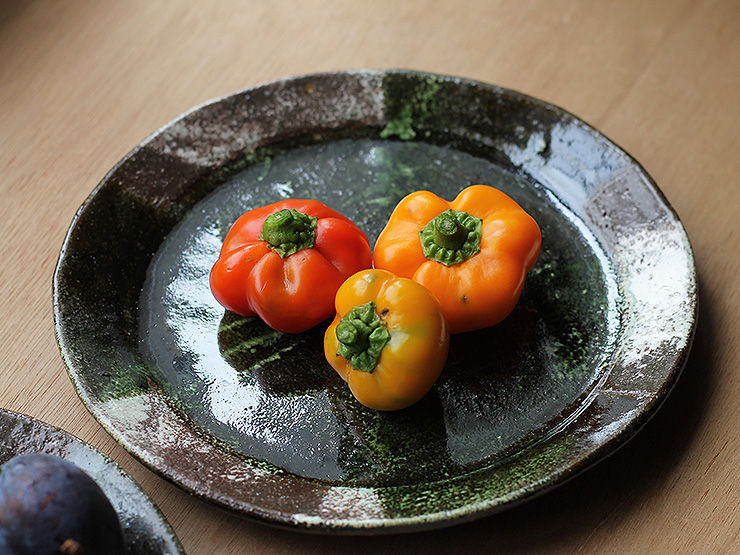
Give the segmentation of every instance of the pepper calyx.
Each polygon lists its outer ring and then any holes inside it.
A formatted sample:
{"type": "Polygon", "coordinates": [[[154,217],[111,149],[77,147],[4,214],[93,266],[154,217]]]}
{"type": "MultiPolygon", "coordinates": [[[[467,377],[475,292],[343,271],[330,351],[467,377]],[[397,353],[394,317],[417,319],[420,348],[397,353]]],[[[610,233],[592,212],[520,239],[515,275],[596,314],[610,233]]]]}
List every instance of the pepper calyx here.
{"type": "Polygon", "coordinates": [[[429,222],[419,233],[423,251],[426,258],[449,266],[462,263],[476,254],[480,251],[482,220],[465,212],[456,211],[451,209],[440,214],[429,222]]]}
{"type": "Polygon", "coordinates": [[[374,370],[377,365],[382,351],[390,338],[386,323],[380,318],[373,301],[353,307],[340,321],[336,328],[336,334],[338,341],[337,354],[348,360],[353,369],[370,373],[374,370]]]}
{"type": "Polygon", "coordinates": [[[310,216],[293,208],[281,210],[267,217],[262,228],[260,239],[266,241],[271,249],[283,258],[287,257],[301,250],[314,247],[315,235],[318,218],[310,216]]]}

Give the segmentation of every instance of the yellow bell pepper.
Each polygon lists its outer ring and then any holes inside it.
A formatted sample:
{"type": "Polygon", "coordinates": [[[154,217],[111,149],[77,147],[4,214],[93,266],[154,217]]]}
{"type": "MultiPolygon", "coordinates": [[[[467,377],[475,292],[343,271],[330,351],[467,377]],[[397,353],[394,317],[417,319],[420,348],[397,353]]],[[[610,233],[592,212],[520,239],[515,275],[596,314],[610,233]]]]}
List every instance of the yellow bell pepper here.
{"type": "Polygon", "coordinates": [[[413,192],[400,201],[377,240],[374,250],[374,266],[413,280],[428,288],[438,298],[452,334],[493,326],[503,320],[515,307],[523,289],[525,278],[539,255],[542,240],[539,226],[517,203],[501,191],[487,185],[474,185],[463,190],[453,201],[449,202],[428,191],[413,192]]]}
{"type": "Polygon", "coordinates": [[[402,409],[410,406],[424,397],[438,379],[447,357],[449,346],[449,332],[438,303],[428,290],[414,281],[396,276],[385,270],[363,270],[349,277],[338,290],[335,300],[336,316],[325,334],[324,349],[326,359],[345,381],[358,401],[369,408],[385,411],[402,409]]]}

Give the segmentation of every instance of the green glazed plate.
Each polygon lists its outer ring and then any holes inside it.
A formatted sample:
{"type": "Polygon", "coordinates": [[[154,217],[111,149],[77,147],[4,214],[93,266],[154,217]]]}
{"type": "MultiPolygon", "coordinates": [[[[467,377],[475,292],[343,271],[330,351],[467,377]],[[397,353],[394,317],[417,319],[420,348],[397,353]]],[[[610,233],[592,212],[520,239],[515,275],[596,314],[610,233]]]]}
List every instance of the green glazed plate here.
{"type": "Polygon", "coordinates": [[[21,413],[0,409],[0,466],[16,455],[35,453],[55,455],[73,463],[93,478],[107,496],[117,513],[123,530],[126,552],[131,555],[185,555],[181,545],[160,511],[132,479],[112,461],[94,448],[68,433],[21,413]]]}
{"type": "Polygon", "coordinates": [[[61,250],[54,282],[55,328],[64,361],[82,400],[97,419],[126,449],[155,471],[197,496],[246,516],[295,529],[337,533],[380,533],[440,527],[487,515],[552,488],[598,461],[634,434],[656,410],[677,379],[688,354],[696,322],[697,298],[693,254],[682,224],[645,171],[633,159],[596,130],[562,109],[513,91],[470,80],[417,72],[364,70],[293,77],[224,97],[190,111],[153,134],[110,171],[77,213],[61,250]],[[490,184],[512,196],[540,223],[544,245],[517,307],[506,321],[489,329],[452,336],[450,357],[436,386],[419,404],[400,412],[379,413],[360,406],[322,356],[324,325],[296,336],[274,332],[258,320],[226,313],[211,296],[207,278],[226,232],[237,217],[249,209],[288,197],[315,198],[353,219],[374,243],[396,203],[409,192],[425,188],[449,199],[474,182],[490,184]]]}

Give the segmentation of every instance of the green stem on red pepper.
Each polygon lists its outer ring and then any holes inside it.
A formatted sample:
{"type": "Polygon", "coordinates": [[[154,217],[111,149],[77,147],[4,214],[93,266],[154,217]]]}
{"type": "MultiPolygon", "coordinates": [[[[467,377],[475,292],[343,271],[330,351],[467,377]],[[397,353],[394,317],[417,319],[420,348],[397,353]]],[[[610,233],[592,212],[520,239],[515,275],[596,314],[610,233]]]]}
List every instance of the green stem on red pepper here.
{"type": "Polygon", "coordinates": [[[440,214],[429,222],[419,233],[424,254],[426,258],[449,266],[462,263],[479,252],[481,235],[482,220],[465,212],[460,212],[450,209],[440,214]]]}
{"type": "Polygon", "coordinates": [[[278,211],[266,218],[261,232],[260,239],[266,241],[272,250],[279,254],[281,258],[285,258],[301,250],[314,247],[315,233],[318,218],[309,216],[292,208],[278,211]]]}
{"type": "Polygon", "coordinates": [[[371,373],[377,364],[382,350],[390,339],[390,335],[385,324],[377,313],[374,303],[371,301],[365,304],[353,307],[341,320],[336,329],[336,333],[339,344],[337,354],[348,360],[354,369],[371,373]]]}

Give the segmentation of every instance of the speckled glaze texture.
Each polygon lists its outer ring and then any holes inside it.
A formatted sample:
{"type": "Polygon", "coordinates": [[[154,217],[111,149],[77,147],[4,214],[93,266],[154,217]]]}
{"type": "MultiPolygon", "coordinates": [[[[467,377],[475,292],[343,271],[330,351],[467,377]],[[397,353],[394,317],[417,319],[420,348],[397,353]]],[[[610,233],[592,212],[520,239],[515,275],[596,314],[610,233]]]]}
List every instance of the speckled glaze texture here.
{"type": "Polygon", "coordinates": [[[66,238],[54,278],[55,325],[61,352],[73,383],[92,414],[127,449],[149,467],[197,496],[251,518],[293,529],[329,533],[388,533],[446,526],[490,514],[544,492],[589,467],[621,445],[653,415],[683,369],[696,325],[697,297],[693,254],[682,224],[649,176],[631,157],[590,126],[561,109],[514,91],[470,80],[418,72],[369,70],[311,75],[281,80],[204,104],[160,129],[111,170],[77,213],[66,238]],[[323,324],[303,334],[281,335],[255,319],[225,313],[208,292],[208,274],[227,229],[243,211],[290,196],[316,198],[353,219],[374,242],[397,201],[412,190],[429,189],[449,199],[476,181],[500,187],[535,217],[543,231],[543,248],[515,311],[499,326],[453,337],[449,359],[437,385],[421,403],[397,413],[378,413],[358,405],[322,357],[323,324]]]}
{"type": "Polygon", "coordinates": [[[16,455],[34,453],[51,454],[68,460],[78,466],[95,480],[111,502],[117,513],[123,530],[127,555],[184,555],[181,545],[159,510],[128,475],[113,462],[91,446],[63,431],[23,414],[0,409],[0,466],[16,455]]]}

